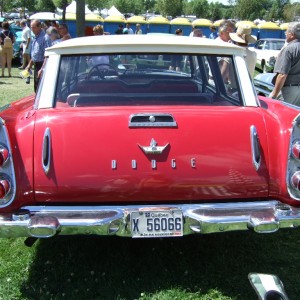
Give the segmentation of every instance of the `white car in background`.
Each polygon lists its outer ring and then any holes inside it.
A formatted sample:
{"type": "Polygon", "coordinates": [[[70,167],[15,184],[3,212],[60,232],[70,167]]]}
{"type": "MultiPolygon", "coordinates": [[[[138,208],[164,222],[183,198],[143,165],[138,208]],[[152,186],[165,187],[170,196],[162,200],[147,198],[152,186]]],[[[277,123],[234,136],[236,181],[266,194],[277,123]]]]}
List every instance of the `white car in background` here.
{"type": "Polygon", "coordinates": [[[285,41],[285,39],[273,38],[267,38],[263,39],[260,39],[255,43],[253,47],[249,47],[249,49],[256,52],[257,56],[256,69],[262,72],[272,72],[275,64],[276,58],[281,49],[284,45],[285,41]]]}

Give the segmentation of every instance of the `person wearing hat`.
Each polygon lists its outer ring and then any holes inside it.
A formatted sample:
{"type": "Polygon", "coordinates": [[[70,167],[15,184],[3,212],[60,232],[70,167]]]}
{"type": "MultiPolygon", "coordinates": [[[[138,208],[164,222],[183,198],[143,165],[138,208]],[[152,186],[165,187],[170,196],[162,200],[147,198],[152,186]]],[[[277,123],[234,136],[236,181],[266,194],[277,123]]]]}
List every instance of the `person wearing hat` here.
{"type": "Polygon", "coordinates": [[[279,53],[275,63],[274,69],[274,73],[277,74],[275,78],[274,88],[269,97],[273,98],[277,98],[281,92],[284,101],[295,105],[300,106],[300,22],[292,22],[291,24],[290,22],[286,31],[286,39],[287,45],[283,47],[279,53]]]}
{"type": "Polygon", "coordinates": [[[237,45],[245,48],[245,53],[244,57],[247,65],[248,70],[252,78],[254,75],[255,68],[257,57],[257,53],[248,49],[248,45],[251,44],[255,43],[257,39],[256,38],[255,36],[251,35],[251,28],[249,25],[241,24],[242,25],[238,26],[237,30],[235,33],[231,33],[229,34],[232,41],[237,45]]]}

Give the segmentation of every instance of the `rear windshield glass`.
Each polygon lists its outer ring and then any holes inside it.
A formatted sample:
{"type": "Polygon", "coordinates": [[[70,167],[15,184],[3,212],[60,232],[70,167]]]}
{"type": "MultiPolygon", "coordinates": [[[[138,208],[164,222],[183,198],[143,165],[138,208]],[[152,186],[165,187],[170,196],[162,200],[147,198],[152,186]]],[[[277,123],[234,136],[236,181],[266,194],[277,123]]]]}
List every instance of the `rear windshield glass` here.
{"type": "Polygon", "coordinates": [[[243,103],[235,71],[234,61],[231,56],[200,55],[172,54],[126,53],[128,54],[83,55],[62,56],[60,64],[55,98],[57,106],[64,104],[73,107],[104,106],[120,106],[167,105],[181,105],[242,106],[243,103]]]}

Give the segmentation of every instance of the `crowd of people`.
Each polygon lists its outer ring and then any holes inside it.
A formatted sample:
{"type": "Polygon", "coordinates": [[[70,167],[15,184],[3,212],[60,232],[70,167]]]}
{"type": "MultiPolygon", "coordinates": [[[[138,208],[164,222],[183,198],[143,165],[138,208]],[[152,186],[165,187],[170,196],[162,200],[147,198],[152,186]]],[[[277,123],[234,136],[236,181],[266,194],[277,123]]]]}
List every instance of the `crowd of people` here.
{"type": "MultiPolygon", "coordinates": [[[[22,49],[22,57],[23,55],[22,65],[18,67],[21,70],[27,70],[30,74],[32,69],[34,66],[34,90],[36,91],[38,82],[44,63],[44,54],[46,48],[71,38],[71,36],[68,31],[68,27],[65,23],[59,24],[55,21],[48,21],[42,22],[39,20],[32,20],[30,23],[26,20],[22,20],[16,25],[22,27],[22,43],[20,46],[22,49]]],[[[13,54],[13,45],[15,41],[15,37],[12,31],[10,31],[10,23],[6,21],[2,23],[2,27],[0,31],[0,41],[1,71],[2,69],[1,78],[6,76],[5,72],[6,66],[8,71],[8,77],[11,77],[11,70],[13,54]]]]}
{"type": "MultiPolygon", "coordinates": [[[[26,20],[22,20],[19,25],[22,27],[22,34],[23,62],[19,69],[23,69],[31,72],[32,67],[34,67],[34,90],[36,91],[39,78],[43,68],[44,62],[44,53],[46,48],[71,38],[66,23],[59,24],[55,21],[48,21],[32,20],[30,26],[26,20]],[[31,32],[33,33],[33,38],[31,32]]],[[[286,34],[286,44],[280,52],[276,61],[274,71],[277,75],[274,81],[274,89],[269,96],[276,99],[281,92],[285,101],[300,106],[300,22],[294,22],[289,24],[286,34]]],[[[209,38],[220,42],[233,43],[245,49],[244,56],[250,76],[254,76],[256,60],[256,52],[248,50],[248,46],[256,41],[256,37],[251,34],[251,26],[244,24],[240,24],[237,29],[231,20],[223,20],[218,28],[211,26],[209,38]]],[[[8,77],[11,77],[11,72],[13,53],[13,44],[15,40],[14,34],[10,31],[9,22],[4,22],[0,28],[0,45],[1,67],[2,71],[1,76],[5,78],[5,68],[7,67],[8,73],[8,77]]],[[[114,34],[142,34],[141,24],[137,24],[134,32],[129,23],[124,27],[121,23],[114,34]]],[[[221,71],[225,82],[230,80],[230,61],[225,58],[219,61],[221,71]]],[[[170,70],[180,70],[180,63],[179,58],[174,57],[170,66],[170,70]]],[[[96,25],[93,29],[93,34],[97,35],[110,34],[103,31],[103,25],[96,25]]],[[[195,37],[204,37],[201,29],[193,27],[190,36],[195,37]]],[[[177,35],[183,35],[183,30],[178,28],[175,33],[177,35]]]]}

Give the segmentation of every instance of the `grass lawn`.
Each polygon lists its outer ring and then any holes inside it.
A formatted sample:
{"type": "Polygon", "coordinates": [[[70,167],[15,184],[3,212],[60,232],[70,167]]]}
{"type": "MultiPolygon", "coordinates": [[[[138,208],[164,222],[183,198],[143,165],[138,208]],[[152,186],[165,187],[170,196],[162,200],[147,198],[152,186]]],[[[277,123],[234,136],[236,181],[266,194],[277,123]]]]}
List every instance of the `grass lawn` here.
{"type": "Polygon", "coordinates": [[[7,69],[6,68],[5,73],[6,77],[0,77],[0,107],[7,103],[21,98],[30,95],[34,93],[33,82],[33,78],[31,78],[31,82],[30,84],[26,84],[24,79],[22,79],[19,74],[20,70],[16,67],[18,66],[13,66],[12,71],[12,77],[7,77],[8,73],[7,69]]]}
{"type": "MultiPolygon", "coordinates": [[[[30,249],[23,244],[24,239],[0,239],[0,300],[33,299],[84,299],[131,300],[135,299],[148,300],[234,300],[249,300],[258,299],[247,278],[250,272],[270,273],[279,275],[291,300],[298,300],[300,295],[300,229],[288,229],[272,234],[256,234],[252,232],[244,232],[191,236],[180,238],[158,239],[136,239],[109,237],[57,237],[50,239],[38,240],[30,249]]],[[[14,67],[12,78],[0,78],[0,99],[1,105],[33,93],[33,84],[28,85],[18,77],[19,71],[14,67]]]]}

